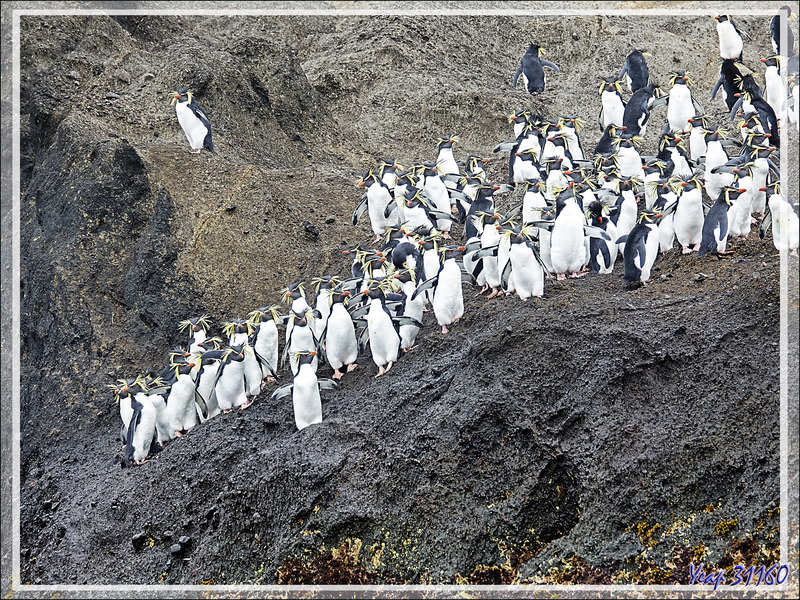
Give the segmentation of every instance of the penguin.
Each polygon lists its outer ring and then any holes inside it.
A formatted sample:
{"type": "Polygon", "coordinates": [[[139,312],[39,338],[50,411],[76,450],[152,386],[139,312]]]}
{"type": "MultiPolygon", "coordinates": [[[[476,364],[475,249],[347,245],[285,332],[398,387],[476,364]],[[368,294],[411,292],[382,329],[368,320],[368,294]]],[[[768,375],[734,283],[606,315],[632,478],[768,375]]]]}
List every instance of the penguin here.
{"type": "Polygon", "coordinates": [[[714,252],[719,255],[731,254],[726,249],[728,233],[728,212],[736,198],[730,195],[743,193],[747,190],[725,187],[721,191],[705,218],[702,230],[702,237],[697,256],[700,257],[710,252],[714,252]]]}
{"type": "Polygon", "coordinates": [[[439,172],[447,188],[455,188],[460,175],[459,168],[453,154],[453,144],[459,141],[458,136],[452,135],[451,136],[441,137],[437,139],[437,155],[436,164],[439,172]]]}
{"type": "MultiPolygon", "coordinates": [[[[439,256],[439,248],[440,236],[436,235],[429,235],[418,240],[418,247],[423,258],[423,281],[436,276],[439,270],[440,265],[439,256]]],[[[425,297],[427,302],[433,302],[433,292],[426,292],[425,297]]]]}
{"type": "Polygon", "coordinates": [[[538,154],[534,148],[530,148],[514,153],[517,160],[515,164],[513,185],[520,184],[527,180],[541,178],[541,174],[538,159],[538,154]]]}
{"type": "MultiPolygon", "coordinates": [[[[298,365],[296,357],[303,352],[318,351],[318,342],[314,332],[314,328],[313,324],[314,314],[310,309],[302,313],[297,313],[290,311],[287,326],[287,336],[282,359],[282,364],[285,364],[287,356],[290,357],[290,365],[293,375],[297,374],[298,365]]],[[[311,365],[316,369],[318,365],[318,358],[316,356],[311,365]]]]}
{"type": "Polygon", "coordinates": [[[638,90],[648,85],[649,77],[649,70],[646,63],[645,56],[650,56],[650,54],[641,50],[633,50],[626,58],[623,68],[616,79],[621,81],[624,75],[630,92],[634,93],[638,90]]]}
{"type": "Polygon", "coordinates": [[[753,90],[745,90],[738,93],[737,102],[731,110],[731,121],[735,118],[738,110],[740,106],[744,108],[746,113],[751,112],[746,104],[747,102],[758,115],[759,120],[765,131],[771,133],[771,143],[777,146],[780,146],[779,133],[779,124],[775,112],[762,96],[753,90]]]}
{"type": "Polygon", "coordinates": [[[672,163],[672,175],[677,176],[688,176],[694,173],[693,167],[683,142],[683,138],[679,132],[669,130],[662,133],[659,143],[659,150],[657,157],[663,161],[672,163]]]}
{"type": "MultiPolygon", "coordinates": [[[[415,319],[421,323],[423,318],[424,302],[424,297],[421,295],[412,301],[411,298],[416,290],[417,284],[417,279],[415,271],[410,269],[400,269],[392,275],[401,285],[403,300],[399,315],[415,319]]],[[[415,342],[420,328],[412,323],[399,326],[400,344],[400,348],[404,353],[408,352],[416,347],[415,342]]]]}
{"type": "Polygon", "coordinates": [[[585,156],[580,139],[579,134],[581,129],[585,123],[581,118],[571,116],[559,117],[558,122],[558,126],[563,136],[567,143],[567,149],[573,161],[581,161],[585,160],[585,156]]]}
{"type": "MultiPolygon", "coordinates": [[[[561,132],[551,134],[547,137],[541,153],[540,160],[544,162],[558,158],[562,158],[562,169],[569,170],[573,168],[573,162],[574,158],[569,150],[566,135],[561,132]]],[[[531,178],[526,175],[525,179],[531,178]]]]}
{"type": "Polygon", "coordinates": [[[347,309],[347,304],[351,295],[350,291],[345,289],[340,282],[331,291],[328,298],[330,305],[330,313],[320,339],[320,345],[324,348],[326,360],[334,371],[333,380],[339,380],[345,374],[341,369],[346,368],[346,372],[350,372],[357,368],[358,346],[354,323],[347,309]]]}
{"type": "MultiPolygon", "coordinates": [[[[481,248],[480,257],[480,272],[466,269],[477,279],[479,275],[483,276],[479,281],[483,286],[478,296],[491,289],[488,299],[501,295],[501,281],[497,258],[498,246],[500,242],[499,221],[500,215],[493,213],[485,212],[476,214],[473,218],[480,224],[480,234],[479,243],[481,248]]],[[[463,263],[467,266],[467,259],[466,255],[463,263]]]]}
{"type": "Polygon", "coordinates": [[[256,309],[247,315],[252,327],[252,347],[256,358],[261,366],[262,378],[268,382],[275,381],[278,364],[279,338],[278,325],[283,323],[283,319],[277,306],[266,306],[256,309]]]}
{"type": "Polygon", "coordinates": [[[470,178],[474,178],[484,182],[486,177],[485,167],[490,162],[490,158],[482,158],[476,155],[469,155],[465,164],[465,174],[470,178]]]}
{"type": "Polygon", "coordinates": [[[634,177],[641,181],[644,179],[644,174],[642,158],[637,148],[641,143],[641,138],[637,136],[631,137],[622,137],[615,140],[616,149],[615,147],[618,177],[623,178],[634,177]]]}
{"type": "Polygon", "coordinates": [[[179,327],[179,331],[188,331],[189,335],[188,344],[187,344],[189,352],[197,352],[200,344],[206,340],[208,330],[210,326],[209,316],[203,315],[204,316],[190,318],[180,322],[179,327]]]}
{"type": "Polygon", "coordinates": [[[737,101],[735,94],[741,92],[740,83],[743,75],[738,66],[735,59],[723,59],[720,70],[720,76],[712,90],[711,99],[714,100],[718,90],[729,111],[731,111],[737,101]]]}
{"type": "Polygon", "coordinates": [[[209,349],[201,354],[193,355],[193,362],[195,362],[195,368],[194,377],[197,394],[205,401],[206,407],[206,413],[204,416],[198,404],[198,419],[203,422],[218,415],[221,411],[215,395],[214,391],[219,365],[226,351],[222,349],[209,349]]]}
{"type": "Polygon", "coordinates": [[[199,154],[204,147],[213,154],[216,154],[212,140],[210,120],[197,102],[193,99],[191,91],[187,88],[183,87],[173,93],[172,103],[175,107],[178,120],[192,148],[191,153],[199,154]]]}
{"type": "Polygon", "coordinates": [[[674,226],[674,210],[677,200],[677,196],[670,183],[669,179],[661,179],[656,182],[652,182],[650,185],[653,189],[655,199],[650,210],[663,213],[662,217],[658,222],[659,248],[662,255],[673,249],[675,239],[674,226]]]}
{"type": "Polygon", "coordinates": [[[123,419],[126,444],[122,462],[122,467],[129,467],[133,464],[139,465],[146,462],[156,431],[156,410],[144,391],[142,383],[134,393],[134,388],[122,387],[120,399],[121,413],[127,417],[123,419]]]}
{"type": "Polygon", "coordinates": [[[301,430],[311,425],[322,423],[322,408],[320,394],[320,390],[337,389],[338,383],[329,379],[318,379],[312,363],[317,357],[315,351],[299,353],[294,359],[298,364],[298,370],[291,384],[279,387],[270,397],[275,401],[291,393],[296,427],[301,430]]]}
{"type": "Polygon", "coordinates": [[[605,129],[594,150],[594,155],[607,155],[613,153],[615,150],[615,140],[620,138],[623,131],[627,130],[627,127],[610,124],[605,129]]]}
{"type": "Polygon", "coordinates": [[[437,226],[437,217],[449,218],[449,214],[441,213],[430,205],[423,196],[420,188],[409,186],[404,199],[404,220],[402,226],[405,229],[413,231],[419,230],[431,233],[438,233],[437,226]]]}
{"type": "MultiPolygon", "coordinates": [[[[626,236],[633,228],[637,224],[638,206],[636,194],[637,189],[642,186],[642,180],[635,177],[618,178],[616,210],[614,215],[611,220],[615,227],[617,236],[626,236]]],[[[617,248],[624,258],[624,243],[620,243],[617,248]]]]}
{"type": "Polygon", "coordinates": [[[526,90],[531,94],[535,94],[543,92],[546,86],[546,79],[543,67],[549,68],[560,74],[559,68],[554,63],[542,59],[543,51],[539,45],[531,43],[521,59],[512,81],[512,86],[516,88],[519,77],[522,75],[523,82],[526,90]]]}
{"type": "Polygon", "coordinates": [[[128,438],[128,432],[134,410],[132,402],[133,397],[142,390],[143,381],[141,377],[135,378],[126,378],[118,379],[116,384],[110,384],[106,387],[112,388],[116,403],[119,405],[120,416],[122,423],[120,431],[120,436],[122,444],[127,444],[128,438]]]}
{"type": "Polygon", "coordinates": [[[370,170],[362,176],[355,186],[359,188],[366,187],[366,192],[362,195],[362,199],[352,214],[352,222],[355,226],[364,211],[368,210],[372,229],[375,235],[375,242],[385,233],[386,228],[400,225],[397,215],[385,217],[385,212],[389,204],[393,202],[393,198],[389,189],[383,181],[374,173],[370,170]]]}
{"type": "Polygon", "coordinates": [[[784,56],[789,56],[794,54],[794,46],[795,44],[794,35],[789,25],[789,18],[795,18],[789,6],[784,5],[779,9],[778,13],[771,18],[770,23],[770,32],[772,48],[774,53],[784,56]],[[785,39],[783,36],[785,31],[785,39]]]}
{"type": "Polygon", "coordinates": [[[721,59],[735,59],[742,63],[743,47],[742,33],[737,27],[728,15],[718,15],[713,18],[716,20],[716,28],[719,40],[719,48],[721,59]]]}
{"type": "Polygon", "coordinates": [[[599,92],[601,97],[601,108],[598,118],[598,124],[601,132],[606,130],[610,126],[622,126],[623,122],[623,118],[626,102],[622,99],[621,86],[621,80],[615,77],[602,78],[599,92]]]}
{"type": "MultiPolygon", "coordinates": [[[[612,272],[619,248],[616,243],[610,243],[598,237],[592,237],[590,241],[589,261],[590,275],[603,274],[608,274],[612,272]]],[[[586,213],[587,220],[590,225],[605,231],[611,240],[615,240],[619,237],[616,230],[616,226],[609,217],[610,211],[600,200],[593,200],[588,206],[586,213]]]]}
{"type": "MultiPolygon", "coordinates": [[[[506,231],[514,228],[516,224],[512,217],[504,217],[497,220],[496,224],[496,228],[501,237],[497,249],[497,258],[498,272],[503,274],[510,260],[510,236],[503,235],[506,231]]],[[[501,289],[507,295],[513,295],[516,291],[513,270],[505,281],[501,278],[501,289]]],[[[552,266],[548,265],[550,271],[552,271],[552,266]]],[[[543,215],[544,218],[550,215],[543,215]]]]}
{"type": "Polygon", "coordinates": [[[433,163],[428,162],[423,165],[422,174],[423,193],[433,208],[438,211],[436,228],[444,238],[450,238],[449,232],[453,221],[450,215],[456,202],[451,202],[449,192],[444,182],[441,178],[437,166],[433,163]]]}
{"type": "MultiPolygon", "coordinates": [[[[667,130],[683,132],[689,132],[692,126],[690,120],[696,114],[703,114],[704,109],[693,97],[690,87],[693,83],[688,74],[683,71],[679,70],[668,73],[671,89],[666,97],[667,102],[667,119],[668,123],[667,130]]],[[[652,104],[657,105],[657,101],[652,104]]]]}
{"type": "Polygon", "coordinates": [[[315,295],[314,307],[318,313],[316,318],[313,323],[314,334],[319,340],[325,327],[331,307],[329,300],[330,294],[332,289],[341,282],[340,278],[333,276],[320,276],[312,279],[312,285],[314,285],[315,295]]]}
{"type": "Polygon", "coordinates": [[[724,138],[724,134],[721,130],[717,129],[709,132],[705,137],[707,147],[704,165],[704,176],[705,188],[708,195],[713,198],[717,198],[723,188],[732,184],[734,179],[734,173],[721,172],[717,171],[717,167],[724,165],[728,162],[729,158],[723,142],[724,138]]]}
{"type": "Polygon", "coordinates": [[[504,275],[506,280],[512,271],[514,271],[516,292],[523,302],[533,296],[542,298],[544,291],[544,279],[548,269],[539,256],[536,242],[531,238],[534,226],[521,226],[507,232],[510,239],[509,261],[505,269],[504,275]]]}
{"type": "Polygon", "coordinates": [[[243,346],[233,346],[224,350],[220,358],[211,396],[216,402],[223,413],[227,413],[234,408],[243,408],[249,405],[245,383],[244,373],[245,355],[243,346]]]}
{"type": "Polygon", "coordinates": [[[654,102],[654,96],[658,93],[658,89],[653,82],[637,89],[627,103],[623,116],[623,125],[627,128],[626,132],[626,136],[644,136],[645,134],[651,106],[654,102]]]}
{"type": "Polygon", "coordinates": [[[544,182],[540,179],[536,180],[529,180],[525,182],[525,191],[522,203],[522,223],[527,224],[540,219],[542,215],[542,211],[546,210],[548,206],[544,196],[545,186],[544,182]]]}
{"type": "Polygon", "coordinates": [[[794,207],[782,197],[778,179],[762,190],[769,195],[766,211],[759,227],[759,235],[762,240],[768,229],[772,227],[773,244],[782,256],[788,252],[796,256],[800,239],[800,220],[794,207]]]}
{"type": "Polygon", "coordinates": [[[449,333],[448,325],[458,322],[463,315],[464,309],[463,294],[461,285],[462,279],[461,269],[455,260],[465,251],[465,246],[452,246],[440,248],[440,266],[437,275],[420,284],[412,296],[412,300],[416,299],[420,292],[430,287],[435,288],[432,303],[433,309],[438,323],[442,328],[443,335],[449,333]]]}
{"type": "Polygon", "coordinates": [[[674,231],[678,242],[683,248],[682,253],[687,254],[699,250],[702,237],[702,232],[704,220],[704,215],[702,197],[702,185],[698,175],[694,175],[676,178],[674,189],[677,195],[677,204],[674,214],[674,231]]]}
{"type": "MultiPolygon", "coordinates": [[[[281,299],[286,303],[290,304],[290,310],[283,318],[286,326],[285,339],[288,340],[291,335],[294,323],[291,314],[304,314],[311,309],[307,301],[303,282],[298,282],[289,285],[281,291],[281,299]]],[[[354,257],[353,274],[354,278],[357,277],[356,272],[356,262],[360,270],[360,260],[363,253],[359,248],[352,252],[354,257]]],[[[363,271],[361,275],[363,278],[363,271]]]]}
{"type": "Polygon", "coordinates": [[[625,238],[624,266],[623,285],[630,289],[647,284],[650,280],[651,271],[654,263],[658,256],[659,242],[657,231],[658,219],[663,217],[663,213],[643,210],[639,216],[637,224],[625,238]]]}
{"type": "Polygon", "coordinates": [[[481,185],[478,189],[478,193],[470,208],[465,225],[465,234],[468,239],[477,237],[478,233],[472,217],[480,213],[494,213],[494,194],[510,192],[514,189],[507,185],[481,185]]]}
{"type": "Polygon", "coordinates": [[[780,57],[777,54],[761,59],[766,69],[764,74],[765,80],[765,90],[764,99],[772,108],[780,125],[784,121],[786,114],[786,107],[788,95],[787,89],[779,70],[779,61],[780,57]]]}
{"type": "Polygon", "coordinates": [[[156,375],[151,371],[143,377],[144,382],[143,393],[155,409],[156,442],[162,447],[168,442],[174,438],[174,432],[171,425],[167,410],[167,397],[170,391],[170,383],[165,381],[165,377],[170,377],[169,366],[162,371],[161,375],[156,375]]]}
{"type": "MultiPolygon", "coordinates": [[[[363,296],[368,299],[368,308],[366,318],[366,330],[373,359],[379,370],[375,378],[382,376],[389,371],[398,358],[400,345],[400,337],[398,329],[398,322],[407,323],[413,321],[405,317],[394,317],[386,305],[386,298],[385,293],[393,291],[392,280],[388,278],[382,281],[371,280],[362,292],[363,296]]],[[[414,320],[416,325],[422,327],[419,321],[414,320]]]]}
{"type": "Polygon", "coordinates": [[[689,145],[689,153],[690,157],[695,163],[699,162],[701,158],[705,156],[707,149],[706,136],[711,131],[711,119],[710,115],[703,114],[700,112],[687,120],[690,126],[689,145]]]}
{"type": "Polygon", "coordinates": [[[744,193],[738,194],[729,210],[728,219],[729,226],[728,233],[729,237],[737,237],[743,240],[747,238],[751,230],[751,218],[753,198],[752,190],[753,190],[752,163],[746,163],[743,165],[732,168],[735,175],[730,187],[747,190],[744,193]]]}
{"type": "Polygon", "coordinates": [[[546,175],[545,180],[545,199],[553,203],[558,190],[566,188],[569,182],[562,169],[563,160],[561,157],[543,162],[542,165],[545,170],[546,175]]]}
{"type": "Polygon", "coordinates": [[[239,319],[233,319],[224,324],[224,333],[229,336],[229,347],[241,347],[244,354],[243,372],[248,402],[239,408],[246,408],[263,388],[262,383],[262,367],[257,358],[250,343],[250,336],[254,330],[251,322],[239,319]]]}
{"type": "Polygon", "coordinates": [[[668,161],[664,161],[658,158],[654,158],[647,161],[643,167],[644,178],[643,182],[645,202],[645,208],[651,209],[656,198],[655,191],[655,187],[651,184],[658,181],[663,178],[668,177],[671,172],[670,170],[674,165],[671,166],[668,161]]]}
{"type": "Polygon", "coordinates": [[[171,425],[171,429],[174,437],[181,437],[183,431],[189,431],[196,426],[198,412],[196,406],[201,408],[207,419],[207,409],[205,401],[197,392],[195,382],[192,376],[192,372],[196,365],[193,361],[182,364],[176,364],[171,368],[174,380],[171,384],[166,403],[167,415],[171,425]]]}
{"type": "Polygon", "coordinates": [[[388,189],[393,193],[398,177],[398,173],[402,168],[402,166],[398,164],[396,160],[392,159],[391,161],[382,160],[377,167],[377,173],[381,180],[388,189]]]}

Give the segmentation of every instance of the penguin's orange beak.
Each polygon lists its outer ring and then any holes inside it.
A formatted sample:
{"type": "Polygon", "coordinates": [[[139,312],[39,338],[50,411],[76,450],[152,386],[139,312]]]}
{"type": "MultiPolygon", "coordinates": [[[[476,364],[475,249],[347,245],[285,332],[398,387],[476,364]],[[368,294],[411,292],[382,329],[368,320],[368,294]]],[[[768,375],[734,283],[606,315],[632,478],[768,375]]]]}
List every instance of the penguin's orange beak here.
{"type": "Polygon", "coordinates": [[[738,190],[738,193],[743,193],[747,191],[745,188],[743,188],[738,190]]]}
{"type": "Polygon", "coordinates": [[[360,188],[364,186],[364,181],[362,180],[356,184],[356,187],[360,188]]]}
{"type": "Polygon", "coordinates": [[[767,190],[767,187],[762,187],[758,189],[760,190],[758,191],[762,191],[762,192],[767,190]]]}

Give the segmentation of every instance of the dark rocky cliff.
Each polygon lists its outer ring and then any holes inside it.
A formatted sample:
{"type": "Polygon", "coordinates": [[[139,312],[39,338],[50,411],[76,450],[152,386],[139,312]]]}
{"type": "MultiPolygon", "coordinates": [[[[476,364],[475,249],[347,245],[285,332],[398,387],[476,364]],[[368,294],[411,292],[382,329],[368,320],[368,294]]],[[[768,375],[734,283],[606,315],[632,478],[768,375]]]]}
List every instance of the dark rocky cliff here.
{"type": "MultiPolygon", "coordinates": [[[[693,72],[701,101],[720,124],[730,127],[721,103],[707,100],[718,73],[717,39],[711,16],[685,18],[620,16],[525,17],[403,16],[289,17],[35,17],[22,18],[22,581],[38,583],[316,583],[687,582],[690,562],[714,565],[777,560],[779,484],[779,259],[770,237],[733,243],[732,257],[667,255],[658,262],[653,285],[628,293],[615,275],[547,283],[544,299],[478,298],[466,287],[466,317],[445,337],[428,314],[420,345],[378,381],[369,356],[323,401],[324,423],[298,432],[287,399],[273,403],[265,392],[246,411],[219,416],[181,437],[141,467],[120,470],[119,412],[105,384],[164,364],[166,350],[183,341],[177,322],[205,312],[218,322],[277,300],[277,291],[290,282],[347,271],[341,251],[372,239],[367,221],[351,227],[358,175],[381,159],[433,160],[438,135],[459,134],[455,155],[484,154],[512,135],[505,116],[526,106],[549,117],[577,114],[587,121],[584,146],[596,144],[597,77],[617,73],[631,48],[647,48],[656,81],[677,67],[693,72]],[[169,102],[172,89],[189,84],[211,118],[217,154],[191,155],[169,102]],[[548,76],[549,90],[537,100],[509,85],[520,56],[531,40],[539,41],[562,72],[548,76]],[[192,539],[179,555],[169,549],[184,534],[192,539]]],[[[741,17],[753,39],[745,47],[746,65],[769,53],[768,17],[741,17]]],[[[790,259],[790,331],[797,330],[797,257],[790,259]]],[[[656,108],[644,147],[651,152],[666,117],[656,108]]],[[[488,169],[493,180],[503,180],[505,162],[495,155],[488,169]]],[[[797,133],[786,135],[796,157],[797,133]]],[[[796,190],[796,159],[789,178],[796,190]]]]}

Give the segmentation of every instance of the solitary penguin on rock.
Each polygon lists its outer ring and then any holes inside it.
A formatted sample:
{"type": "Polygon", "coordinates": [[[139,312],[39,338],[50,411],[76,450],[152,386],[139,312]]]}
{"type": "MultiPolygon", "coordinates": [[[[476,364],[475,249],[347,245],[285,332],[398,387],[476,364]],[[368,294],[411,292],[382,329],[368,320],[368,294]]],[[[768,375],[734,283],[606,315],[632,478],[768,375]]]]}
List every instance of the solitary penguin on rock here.
{"type": "Polygon", "coordinates": [[[203,147],[216,155],[212,141],[210,120],[200,106],[193,98],[190,90],[184,87],[173,93],[172,103],[175,107],[179,122],[192,148],[191,153],[199,154],[203,147]]]}
{"type": "Polygon", "coordinates": [[[272,395],[273,402],[291,393],[293,402],[295,422],[299,431],[310,425],[322,422],[322,409],[320,395],[320,389],[335,389],[339,386],[335,381],[328,379],[318,379],[312,363],[316,358],[316,351],[308,351],[294,354],[292,359],[298,362],[299,367],[292,383],[278,388],[272,395]]]}
{"type": "Polygon", "coordinates": [[[541,59],[544,53],[538,44],[531,44],[524,54],[513,78],[512,85],[516,88],[518,80],[521,74],[526,90],[532,94],[540,93],[545,90],[546,82],[545,73],[543,67],[546,67],[560,73],[559,69],[554,63],[541,59]]]}

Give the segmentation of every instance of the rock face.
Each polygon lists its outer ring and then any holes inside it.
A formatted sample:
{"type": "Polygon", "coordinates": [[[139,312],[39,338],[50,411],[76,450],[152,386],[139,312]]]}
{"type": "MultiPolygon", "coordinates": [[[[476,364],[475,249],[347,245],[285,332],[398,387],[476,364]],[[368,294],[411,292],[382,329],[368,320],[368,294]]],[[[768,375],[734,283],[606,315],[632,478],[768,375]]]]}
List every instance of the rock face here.
{"type": "MultiPolygon", "coordinates": [[[[631,48],[651,49],[650,72],[661,82],[675,68],[691,71],[707,110],[721,126],[729,127],[722,103],[706,100],[718,76],[717,41],[712,17],[543,17],[400,16],[282,17],[22,17],[22,428],[21,461],[22,581],[36,583],[317,583],[688,582],[688,565],[776,559],[779,486],[779,259],[770,237],[733,243],[733,257],[664,255],[649,287],[625,292],[615,274],[546,284],[544,299],[477,299],[467,286],[465,318],[444,337],[427,314],[419,345],[378,381],[369,354],[323,402],[324,423],[296,431],[290,401],[270,401],[271,387],[248,410],[219,416],[175,440],[141,467],[120,470],[119,413],[106,384],[165,364],[165,351],[186,340],[177,330],[179,320],[206,313],[217,323],[277,301],[278,290],[291,282],[348,271],[341,251],[371,242],[368,219],[350,226],[358,176],[383,158],[432,160],[438,135],[459,134],[456,156],[483,155],[512,135],[505,116],[524,107],[549,117],[577,114],[587,122],[583,143],[589,152],[598,139],[596,77],[617,74],[631,48]],[[188,84],[210,117],[217,154],[192,155],[169,102],[171,90],[188,84]],[[509,84],[532,35],[560,68],[538,99],[509,84]]],[[[768,17],[741,17],[754,40],[744,47],[748,65],[769,54],[768,17]]],[[[652,153],[666,116],[655,108],[644,149],[652,153]]],[[[505,180],[505,161],[495,155],[488,169],[492,181],[505,180]]],[[[792,258],[789,290],[797,298],[797,259],[792,258]]],[[[797,301],[789,308],[789,330],[797,331],[797,301]]],[[[789,129],[790,146],[796,155],[797,131],[789,129]]],[[[788,176],[797,186],[796,158],[788,176]]]]}

